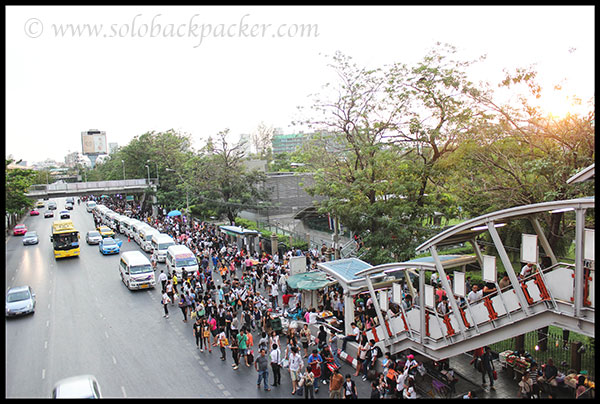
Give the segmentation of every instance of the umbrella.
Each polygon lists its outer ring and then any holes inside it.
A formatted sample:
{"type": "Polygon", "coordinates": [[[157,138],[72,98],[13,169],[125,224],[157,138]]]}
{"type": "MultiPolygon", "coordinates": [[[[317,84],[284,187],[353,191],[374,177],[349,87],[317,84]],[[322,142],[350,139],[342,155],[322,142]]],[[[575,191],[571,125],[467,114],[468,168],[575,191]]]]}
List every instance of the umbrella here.
{"type": "Polygon", "coordinates": [[[109,196],[107,195],[101,195],[101,198],[109,198],[109,196]]]}
{"type": "Polygon", "coordinates": [[[169,212],[168,212],[167,216],[171,217],[176,216],[180,216],[182,213],[178,210],[173,210],[169,212]]]}

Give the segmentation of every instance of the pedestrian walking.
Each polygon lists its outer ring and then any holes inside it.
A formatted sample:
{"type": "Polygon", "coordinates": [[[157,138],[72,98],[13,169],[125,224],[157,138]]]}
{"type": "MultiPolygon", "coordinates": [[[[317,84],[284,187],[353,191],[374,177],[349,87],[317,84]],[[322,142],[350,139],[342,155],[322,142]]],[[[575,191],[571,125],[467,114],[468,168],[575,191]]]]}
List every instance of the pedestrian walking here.
{"type": "Polygon", "coordinates": [[[206,318],[202,318],[201,323],[201,352],[203,352],[202,345],[203,345],[208,349],[209,353],[212,353],[212,351],[210,343],[210,326],[206,318]]]}
{"type": "Polygon", "coordinates": [[[200,349],[201,333],[202,326],[200,317],[197,317],[195,322],[192,327],[193,333],[193,334],[195,338],[197,349],[200,349]]]}
{"type": "Polygon", "coordinates": [[[183,314],[183,322],[187,322],[187,312],[188,306],[186,300],[186,296],[182,293],[179,298],[179,302],[178,305],[181,310],[183,314]]]}
{"type": "Polygon", "coordinates": [[[167,293],[165,291],[162,296],[161,302],[163,305],[164,313],[163,317],[168,318],[169,313],[168,312],[168,303],[171,301],[167,293]]]}
{"type": "Polygon", "coordinates": [[[329,383],[329,399],[336,399],[334,398],[341,399],[342,397],[342,388],[344,381],[344,376],[340,373],[338,368],[336,367],[333,371],[332,375],[330,376],[329,383]]]}
{"type": "Polygon", "coordinates": [[[217,338],[218,343],[221,353],[221,360],[224,361],[226,360],[226,349],[229,345],[229,342],[226,336],[225,331],[221,328],[219,331],[217,338]]]}
{"type": "MultiPolygon", "coordinates": [[[[166,291],[167,277],[163,270],[161,270],[160,275],[159,273],[158,279],[161,283],[163,293],[166,291]]],[[[156,262],[157,261],[153,260],[153,268],[156,268],[156,262]]]]}
{"type": "Polygon", "coordinates": [[[280,368],[281,370],[281,365],[282,361],[281,352],[277,344],[274,344],[272,350],[270,354],[271,362],[271,367],[273,371],[273,386],[280,385],[281,377],[280,368]]]}
{"type": "Polygon", "coordinates": [[[488,376],[490,383],[490,389],[495,391],[493,373],[494,369],[493,360],[490,347],[486,346],[484,349],[484,353],[481,357],[481,364],[482,384],[482,388],[487,386],[485,378],[486,374],[488,376]]]}
{"type": "Polygon", "coordinates": [[[166,286],[166,294],[167,294],[169,298],[169,302],[170,302],[172,306],[174,303],[174,293],[172,284],[170,280],[168,280],[166,286]]]}
{"type": "Polygon", "coordinates": [[[237,336],[235,332],[233,332],[231,338],[230,347],[232,354],[232,358],[234,362],[232,365],[234,370],[237,370],[239,367],[239,348],[237,336]]]}
{"type": "Polygon", "coordinates": [[[303,376],[302,379],[302,383],[304,391],[304,395],[305,399],[309,398],[314,399],[314,391],[315,377],[312,371],[308,368],[307,368],[306,372],[303,376]]]}
{"type": "Polygon", "coordinates": [[[342,385],[342,389],[344,393],[344,398],[347,399],[357,399],[358,397],[356,385],[354,381],[352,379],[350,374],[346,374],[344,383],[342,385]]]}
{"type": "Polygon", "coordinates": [[[302,370],[303,363],[302,358],[298,351],[299,351],[298,347],[291,347],[291,353],[289,357],[289,367],[290,375],[292,382],[292,395],[296,393],[298,387],[298,383],[300,378],[300,373],[302,370]]]}
{"type": "Polygon", "coordinates": [[[257,370],[258,374],[257,387],[260,388],[261,380],[263,381],[264,385],[264,390],[269,391],[271,390],[268,385],[268,366],[269,360],[266,355],[265,349],[260,349],[259,354],[255,361],[255,369],[257,370]]]}

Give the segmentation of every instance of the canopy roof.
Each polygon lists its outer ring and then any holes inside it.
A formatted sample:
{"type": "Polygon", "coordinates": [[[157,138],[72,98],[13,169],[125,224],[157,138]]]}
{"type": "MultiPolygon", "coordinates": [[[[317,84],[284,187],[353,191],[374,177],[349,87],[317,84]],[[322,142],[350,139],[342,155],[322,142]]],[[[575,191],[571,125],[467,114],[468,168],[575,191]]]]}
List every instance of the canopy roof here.
{"type": "Polygon", "coordinates": [[[287,279],[287,282],[290,287],[294,289],[307,290],[317,290],[322,289],[332,284],[336,283],[336,281],[330,280],[324,272],[318,271],[314,271],[312,272],[308,272],[295,274],[291,276],[287,279]]]}
{"type": "Polygon", "coordinates": [[[222,231],[227,234],[236,236],[245,235],[257,235],[260,233],[256,230],[252,230],[243,228],[239,226],[220,226],[221,231],[222,231]]]}

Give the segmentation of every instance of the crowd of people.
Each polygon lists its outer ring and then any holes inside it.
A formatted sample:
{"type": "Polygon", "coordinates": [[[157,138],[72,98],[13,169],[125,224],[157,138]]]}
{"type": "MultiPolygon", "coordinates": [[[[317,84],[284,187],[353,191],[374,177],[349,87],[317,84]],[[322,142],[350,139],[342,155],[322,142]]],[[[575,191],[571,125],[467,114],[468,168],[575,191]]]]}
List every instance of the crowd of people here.
{"type": "MultiPolygon", "coordinates": [[[[185,245],[196,255],[199,267],[196,273],[182,273],[179,279],[176,273],[157,268],[162,297],[163,317],[168,318],[175,306],[181,313],[183,322],[192,324],[191,331],[200,352],[218,352],[222,361],[231,360],[234,371],[242,367],[254,367],[258,375],[257,386],[269,391],[271,387],[280,385],[282,373],[288,373],[292,383],[292,394],[313,397],[323,385],[328,385],[330,398],[358,398],[358,391],[351,374],[341,375],[337,344],[338,335],[320,326],[317,335],[313,336],[305,323],[300,329],[274,330],[274,318],[282,315],[286,308],[302,311],[300,318],[314,324],[316,308],[303,308],[300,291],[289,289],[286,281],[290,274],[288,262],[293,255],[307,255],[307,266],[314,267],[328,250],[289,251],[282,256],[265,252],[251,254],[230,241],[215,224],[187,220],[184,216],[169,217],[164,210],[153,218],[150,209],[127,202],[121,197],[104,197],[99,202],[116,212],[145,222],[163,233],[169,234],[177,243],[185,245]],[[287,307],[293,299],[296,307],[287,307]]],[[[322,293],[319,311],[330,310],[343,320],[342,289],[338,286],[328,288],[322,293]]],[[[382,356],[378,346],[373,357],[372,363],[382,356]]],[[[378,385],[378,391],[383,391],[383,379],[378,385]]],[[[365,320],[363,312],[356,318],[365,320]]]]}

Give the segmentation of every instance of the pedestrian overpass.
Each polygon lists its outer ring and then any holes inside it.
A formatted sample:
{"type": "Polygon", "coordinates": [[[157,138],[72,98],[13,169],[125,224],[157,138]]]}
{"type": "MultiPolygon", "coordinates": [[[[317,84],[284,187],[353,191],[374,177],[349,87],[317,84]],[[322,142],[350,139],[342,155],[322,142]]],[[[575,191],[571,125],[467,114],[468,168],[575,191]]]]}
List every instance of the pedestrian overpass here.
{"type": "MultiPolygon", "coordinates": [[[[595,209],[594,197],[556,201],[511,208],[484,215],[447,229],[419,246],[416,251],[429,251],[431,255],[428,260],[414,260],[402,263],[386,264],[374,267],[355,258],[319,263],[319,268],[352,288],[345,288],[345,312],[354,313],[352,294],[368,290],[373,302],[379,325],[366,331],[367,338],[375,340],[382,350],[394,354],[409,349],[435,360],[440,360],[551,325],[589,336],[594,338],[595,290],[594,245],[594,229],[585,227],[586,211],[595,209]],[[475,252],[475,259],[482,270],[483,280],[495,284],[496,291],[474,302],[460,305],[456,297],[465,297],[464,272],[454,270],[453,285],[447,279],[447,265],[438,254],[438,247],[460,244],[469,241],[475,252]],[[553,214],[574,215],[575,229],[574,234],[575,262],[559,262],[550,246],[538,220],[553,214]],[[536,233],[522,235],[521,261],[534,263],[538,270],[522,279],[518,275],[521,268],[513,268],[497,229],[514,220],[528,220],[536,233]],[[400,272],[408,284],[415,306],[407,311],[401,308],[397,315],[388,316],[386,312],[390,283],[400,272]],[[445,315],[436,310],[434,287],[425,283],[426,271],[436,272],[448,299],[449,309],[445,315]],[[494,256],[484,255],[475,240],[486,231],[491,238],[496,252],[494,256]],[[511,282],[502,291],[498,284],[495,256],[499,258],[511,282]],[[540,265],[538,243],[542,248],[548,262],[546,268],[540,265]],[[412,285],[410,273],[416,274],[417,285],[412,285]]],[[[392,281],[392,301],[398,304],[401,300],[401,290],[397,281],[392,281]]],[[[348,317],[344,322],[348,324],[355,319],[348,317]]]]}
{"type": "Polygon", "coordinates": [[[150,182],[146,179],[130,179],[126,180],[98,181],[67,183],[44,184],[32,185],[26,194],[27,197],[39,199],[47,198],[60,197],[79,196],[91,194],[107,194],[105,195],[140,193],[147,191],[149,187],[155,189],[156,185],[151,181],[150,182]]]}

